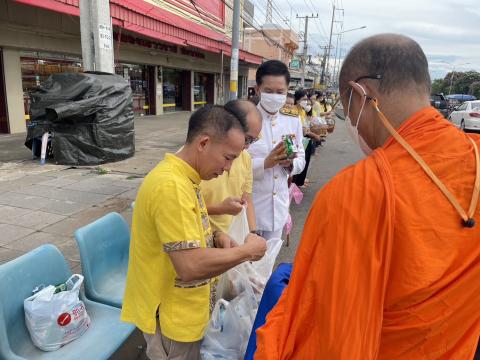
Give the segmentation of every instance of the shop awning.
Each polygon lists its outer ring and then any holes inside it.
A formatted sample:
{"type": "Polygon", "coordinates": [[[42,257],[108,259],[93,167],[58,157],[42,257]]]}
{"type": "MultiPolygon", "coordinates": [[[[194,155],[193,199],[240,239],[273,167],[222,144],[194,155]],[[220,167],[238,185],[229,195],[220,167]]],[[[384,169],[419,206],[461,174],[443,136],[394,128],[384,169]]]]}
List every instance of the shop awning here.
{"type": "MultiPolygon", "coordinates": [[[[227,55],[231,55],[231,42],[229,38],[220,33],[156,6],[143,1],[123,0],[110,0],[110,8],[113,24],[124,29],[155,39],[178,45],[195,47],[209,52],[218,53],[222,51],[227,55]]],[[[79,0],[15,0],[16,2],[70,15],[79,16],[79,0]]],[[[262,64],[263,57],[241,50],[238,58],[248,63],[255,64],[262,64]]]]}

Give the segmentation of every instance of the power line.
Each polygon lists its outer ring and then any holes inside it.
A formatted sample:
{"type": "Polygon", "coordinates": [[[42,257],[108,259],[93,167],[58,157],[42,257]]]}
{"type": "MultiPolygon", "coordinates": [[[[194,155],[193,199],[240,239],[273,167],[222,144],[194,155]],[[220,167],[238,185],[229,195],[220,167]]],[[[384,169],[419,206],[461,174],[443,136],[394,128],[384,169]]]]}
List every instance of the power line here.
{"type": "MultiPolygon", "coordinates": [[[[261,33],[265,40],[271,44],[276,46],[284,51],[288,53],[292,53],[286,49],[280,44],[268,36],[261,28],[257,28],[254,24],[250,23],[241,13],[241,19],[248,25],[253,28],[257,31],[261,33]]],[[[221,0],[223,4],[224,4],[228,7],[233,11],[233,7],[224,0],[221,0]]]]}

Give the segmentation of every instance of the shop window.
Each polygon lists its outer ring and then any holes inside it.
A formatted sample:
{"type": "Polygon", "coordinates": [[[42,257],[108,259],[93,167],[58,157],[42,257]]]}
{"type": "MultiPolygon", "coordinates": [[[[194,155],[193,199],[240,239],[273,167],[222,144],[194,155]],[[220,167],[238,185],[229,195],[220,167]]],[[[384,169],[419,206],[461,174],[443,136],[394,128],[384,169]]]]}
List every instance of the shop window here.
{"type": "Polygon", "coordinates": [[[164,112],[168,112],[179,111],[183,110],[182,80],[182,70],[173,69],[167,68],[163,68],[162,71],[163,97],[163,108],[164,112]]]}

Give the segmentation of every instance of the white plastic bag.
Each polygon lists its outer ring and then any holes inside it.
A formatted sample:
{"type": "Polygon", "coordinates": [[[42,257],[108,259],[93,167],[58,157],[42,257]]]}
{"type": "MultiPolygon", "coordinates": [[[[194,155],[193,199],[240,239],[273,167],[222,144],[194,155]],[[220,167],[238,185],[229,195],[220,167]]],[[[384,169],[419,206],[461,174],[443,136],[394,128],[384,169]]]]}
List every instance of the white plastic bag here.
{"type": "Polygon", "coordinates": [[[32,340],[35,345],[42,350],[47,351],[53,351],[57,350],[62,346],[80,337],[88,328],[90,324],[90,319],[86,311],[84,303],[79,298],[79,291],[84,278],[82,275],[74,274],[66,282],[67,290],[55,294],[55,286],[51,285],[46,287],[32,296],[24,300],[25,321],[32,340]]]}
{"type": "Polygon", "coordinates": [[[223,359],[227,360],[239,360],[244,358],[245,353],[253,324],[258,308],[258,304],[252,288],[247,278],[241,274],[238,270],[232,268],[231,272],[236,274],[236,284],[241,291],[231,302],[227,301],[223,299],[219,300],[216,305],[212,314],[211,320],[205,333],[201,348],[201,356],[203,360],[223,359]]]}
{"type": "Polygon", "coordinates": [[[218,298],[222,298],[230,301],[234,298],[239,295],[242,289],[242,285],[239,281],[240,275],[247,278],[259,303],[267,282],[272,272],[274,264],[283,242],[281,239],[272,239],[267,241],[267,250],[264,256],[261,260],[254,262],[245,262],[239,265],[223,274],[217,287],[217,292],[218,298]]]}
{"type": "Polygon", "coordinates": [[[228,231],[228,235],[240,245],[244,244],[245,240],[249,233],[249,228],[247,216],[246,212],[246,208],[244,205],[241,212],[234,217],[228,231]]]}

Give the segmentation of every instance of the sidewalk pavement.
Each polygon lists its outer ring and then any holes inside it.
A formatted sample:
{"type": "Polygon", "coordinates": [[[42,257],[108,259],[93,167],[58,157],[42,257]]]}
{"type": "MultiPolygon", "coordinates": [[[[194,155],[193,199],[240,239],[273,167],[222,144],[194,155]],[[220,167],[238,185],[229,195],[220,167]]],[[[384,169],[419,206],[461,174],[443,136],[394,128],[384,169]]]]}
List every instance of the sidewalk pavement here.
{"type": "Polygon", "coordinates": [[[112,211],[120,212],[130,224],[131,220],[130,204],[135,199],[137,190],[144,177],[163,157],[165,153],[175,151],[183,144],[186,134],[189,112],[183,112],[156,117],[150,116],[135,119],[136,140],[136,151],[135,156],[120,162],[106,164],[95,167],[72,167],[48,163],[42,167],[37,160],[32,160],[30,151],[23,145],[25,134],[0,136],[0,205],[0,264],[13,259],[45,243],[52,243],[60,249],[69,262],[73,272],[81,272],[79,254],[73,235],[75,230],[112,211]]]}

